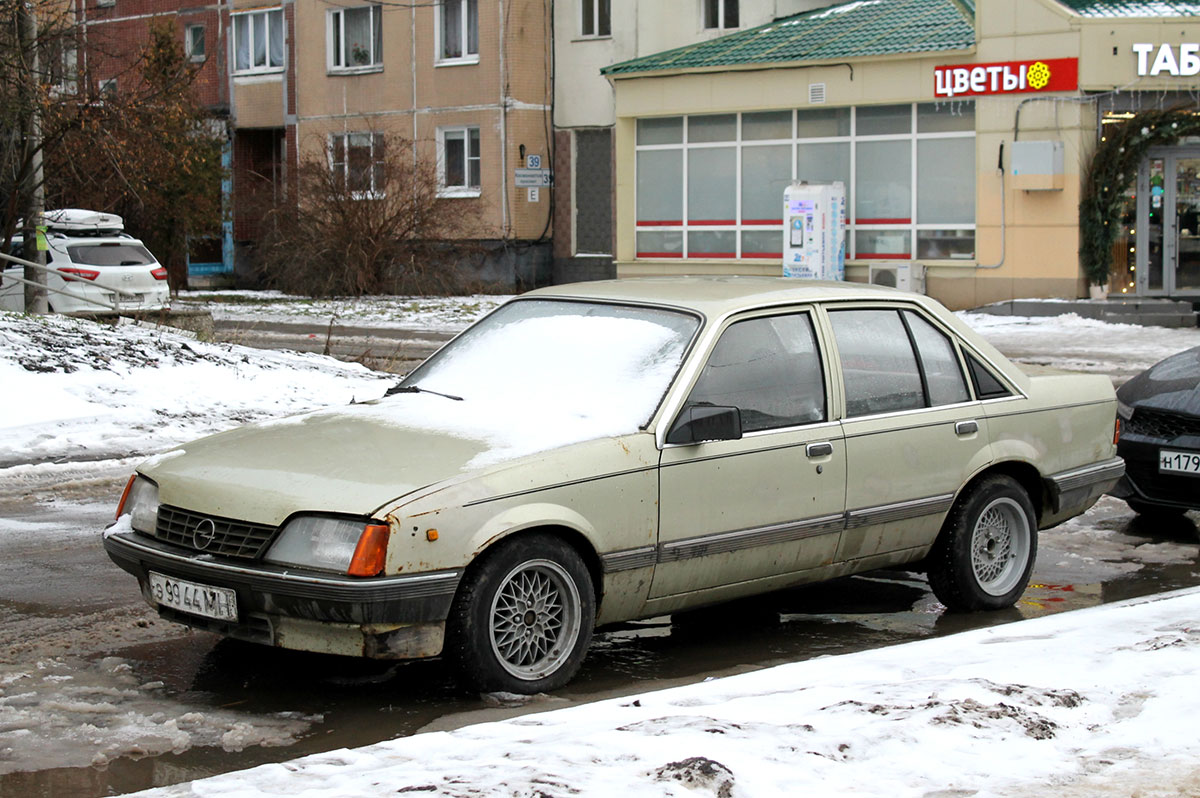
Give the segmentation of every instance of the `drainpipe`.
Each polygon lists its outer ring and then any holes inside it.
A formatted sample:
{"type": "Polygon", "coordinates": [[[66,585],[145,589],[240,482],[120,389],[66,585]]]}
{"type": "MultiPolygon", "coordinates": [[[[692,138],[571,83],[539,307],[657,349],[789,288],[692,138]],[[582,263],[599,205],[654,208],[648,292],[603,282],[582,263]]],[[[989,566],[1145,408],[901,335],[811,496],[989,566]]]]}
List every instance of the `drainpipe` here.
{"type": "Polygon", "coordinates": [[[498,4],[500,18],[499,35],[499,64],[501,116],[500,123],[501,147],[501,176],[502,238],[506,240],[510,237],[507,154],[507,114],[508,102],[505,58],[506,46],[505,7],[504,0],[500,0],[498,4]]]}
{"type": "Polygon", "coordinates": [[[1000,172],[1001,182],[1001,222],[1000,227],[1001,251],[999,260],[993,264],[977,264],[976,269],[997,269],[1004,264],[1006,256],[1006,190],[1005,171],[1003,159],[1004,155],[1004,144],[1002,140],[999,149],[997,168],[1000,172]]]}

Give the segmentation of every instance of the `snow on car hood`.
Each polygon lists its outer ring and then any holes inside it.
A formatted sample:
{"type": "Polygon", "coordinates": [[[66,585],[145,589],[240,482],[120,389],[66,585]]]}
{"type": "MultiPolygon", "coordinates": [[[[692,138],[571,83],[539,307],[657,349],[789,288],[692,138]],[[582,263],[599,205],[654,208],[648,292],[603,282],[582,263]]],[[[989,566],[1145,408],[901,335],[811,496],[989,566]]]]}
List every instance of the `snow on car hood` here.
{"type": "Polygon", "coordinates": [[[502,335],[480,336],[457,348],[442,368],[427,369],[420,386],[460,398],[425,392],[403,393],[370,402],[239,428],[180,447],[184,453],[151,459],[139,470],[159,484],[161,502],[221,516],[275,524],[298,510],[366,514],[414,490],[469,472],[495,466],[519,457],[580,442],[633,433],[652,416],[677,369],[690,336],[636,318],[527,318],[506,324],[502,335]]]}

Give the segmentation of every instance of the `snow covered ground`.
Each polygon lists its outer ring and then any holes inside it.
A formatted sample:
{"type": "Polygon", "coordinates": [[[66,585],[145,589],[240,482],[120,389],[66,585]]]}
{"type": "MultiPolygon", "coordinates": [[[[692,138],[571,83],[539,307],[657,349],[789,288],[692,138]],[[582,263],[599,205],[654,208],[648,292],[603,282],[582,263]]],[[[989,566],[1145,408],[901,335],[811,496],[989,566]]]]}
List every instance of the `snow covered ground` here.
{"type": "MultiPolygon", "coordinates": [[[[881,650],[806,662],[679,689],[323,755],[150,792],[157,796],[370,796],[410,792],[432,795],[863,795],[912,796],[1020,795],[1200,795],[1200,751],[1189,722],[1200,710],[1192,676],[1200,667],[1200,591],[1084,610],[881,650]]],[[[195,437],[240,424],[379,396],[396,378],[324,357],[201,343],[190,335],[131,325],[111,327],[56,317],[36,319],[0,312],[0,377],[9,409],[0,419],[0,490],[107,472],[127,474],[139,459],[195,437]]],[[[961,314],[965,321],[1021,361],[1127,376],[1179,350],[1200,345],[1200,330],[1131,327],[1073,317],[1029,318],[961,314]]],[[[464,298],[404,306],[404,300],[380,300],[345,306],[256,297],[219,312],[315,320],[339,314],[339,323],[458,330],[495,305],[499,298],[464,298]]],[[[120,696],[76,695],[87,706],[134,705],[156,686],[129,683],[120,696]]],[[[242,743],[246,731],[222,715],[201,728],[213,741],[242,743]]],[[[255,745],[290,739],[312,719],[281,716],[255,745]]],[[[1081,530],[1080,556],[1093,557],[1111,536],[1110,530],[1081,530]]],[[[181,718],[161,742],[167,751],[179,745],[192,720],[181,718]]],[[[29,523],[0,519],[0,535],[29,536],[29,523]]],[[[39,677],[51,693],[59,674],[50,662],[39,677]]],[[[20,683],[0,683],[0,694],[11,699],[20,683]]],[[[107,672],[96,680],[112,689],[107,672]]]]}
{"type": "Polygon", "coordinates": [[[679,688],[328,753],[139,793],[143,798],[215,798],[431,795],[435,796],[610,796],[759,798],[763,796],[858,796],[944,798],[967,796],[1175,796],[1200,794],[1200,744],[1192,731],[1200,703],[1193,678],[1200,661],[1200,590],[1190,590],[870,651],[811,660],[679,688]]]}

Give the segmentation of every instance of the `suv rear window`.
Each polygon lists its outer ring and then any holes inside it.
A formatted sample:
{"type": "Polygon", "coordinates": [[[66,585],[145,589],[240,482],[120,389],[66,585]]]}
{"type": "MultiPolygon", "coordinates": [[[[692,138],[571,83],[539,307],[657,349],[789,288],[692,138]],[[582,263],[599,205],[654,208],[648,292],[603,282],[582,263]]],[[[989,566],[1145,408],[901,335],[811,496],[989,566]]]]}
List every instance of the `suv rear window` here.
{"type": "Polygon", "coordinates": [[[100,243],[96,244],[80,244],[68,246],[67,251],[74,263],[99,266],[145,265],[155,263],[153,256],[142,245],[119,243],[100,243]]]}

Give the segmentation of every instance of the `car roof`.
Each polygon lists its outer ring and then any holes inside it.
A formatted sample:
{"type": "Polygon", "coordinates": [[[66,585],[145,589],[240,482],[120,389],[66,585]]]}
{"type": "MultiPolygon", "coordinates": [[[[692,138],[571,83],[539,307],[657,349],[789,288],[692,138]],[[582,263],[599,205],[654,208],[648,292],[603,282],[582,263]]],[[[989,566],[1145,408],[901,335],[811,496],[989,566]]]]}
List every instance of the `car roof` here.
{"type": "Polygon", "coordinates": [[[522,296],[546,298],[595,299],[669,305],[698,311],[713,319],[744,308],[781,304],[875,299],[908,300],[926,304],[922,296],[877,285],[834,281],[818,281],[789,278],[722,275],[718,276],[647,277],[586,282],[554,286],[529,292],[522,296]]]}

